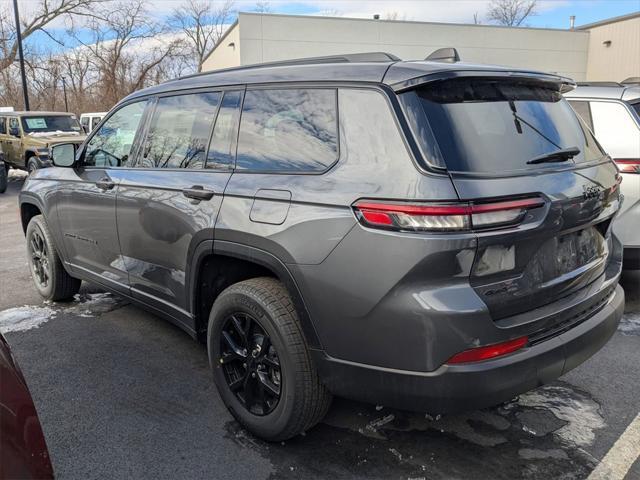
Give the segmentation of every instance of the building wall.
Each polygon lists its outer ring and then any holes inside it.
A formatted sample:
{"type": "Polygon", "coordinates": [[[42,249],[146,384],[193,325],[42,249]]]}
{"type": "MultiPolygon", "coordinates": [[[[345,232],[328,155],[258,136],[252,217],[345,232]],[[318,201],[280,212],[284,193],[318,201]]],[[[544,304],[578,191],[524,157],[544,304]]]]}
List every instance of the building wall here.
{"type": "MultiPolygon", "coordinates": [[[[444,47],[456,47],[463,61],[511,66],[557,73],[579,80],[586,79],[589,32],[506,27],[356,19],[239,13],[240,56],[238,65],[316,56],[374,51],[385,51],[406,59],[423,59],[434,50],[444,47]]],[[[229,42],[224,40],[216,50],[225,49],[229,42]]],[[[221,58],[215,50],[211,57],[221,58]]],[[[206,66],[215,63],[207,61],[206,66]]]]}
{"type": "Polygon", "coordinates": [[[594,27],[590,29],[588,56],[587,80],[596,81],[622,81],[629,77],[640,77],[640,17],[638,17],[594,27]],[[610,40],[612,44],[608,47],[602,43],[610,40]]]}
{"type": "Polygon", "coordinates": [[[202,70],[207,71],[239,66],[241,61],[240,46],[240,28],[239,23],[234,23],[221,40],[218,45],[204,61],[202,70]]]}

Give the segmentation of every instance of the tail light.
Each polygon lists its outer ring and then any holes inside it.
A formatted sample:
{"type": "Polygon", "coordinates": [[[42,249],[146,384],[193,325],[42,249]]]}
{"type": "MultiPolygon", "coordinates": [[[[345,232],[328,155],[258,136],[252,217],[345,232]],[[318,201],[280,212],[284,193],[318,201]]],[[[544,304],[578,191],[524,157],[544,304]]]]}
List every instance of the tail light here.
{"type": "Polygon", "coordinates": [[[616,159],[614,160],[618,167],[621,173],[633,173],[640,174],[640,159],[616,159]]]}
{"type": "Polygon", "coordinates": [[[527,211],[544,205],[544,200],[539,197],[483,203],[466,202],[445,204],[441,203],[412,203],[377,201],[371,201],[365,200],[356,202],[353,206],[359,221],[364,225],[370,227],[394,230],[447,232],[512,226],[521,222],[524,218],[527,211]]]}
{"type": "Polygon", "coordinates": [[[471,363],[500,357],[519,350],[527,345],[528,341],[528,337],[525,336],[497,344],[495,344],[473,348],[459,353],[450,358],[446,363],[450,364],[471,363]]]}

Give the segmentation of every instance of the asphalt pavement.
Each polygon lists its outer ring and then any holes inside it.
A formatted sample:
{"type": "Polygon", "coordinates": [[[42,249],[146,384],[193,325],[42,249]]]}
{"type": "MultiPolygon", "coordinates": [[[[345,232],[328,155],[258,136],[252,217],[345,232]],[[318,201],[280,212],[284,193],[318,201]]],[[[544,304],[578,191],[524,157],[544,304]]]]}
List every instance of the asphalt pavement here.
{"type": "MultiPolygon", "coordinates": [[[[304,435],[280,444],[269,444],[252,437],[235,422],[220,401],[210,376],[205,347],[171,324],[117,297],[85,283],[75,301],[64,304],[45,304],[37,294],[28,271],[16,198],[23,178],[12,171],[8,191],[0,196],[0,324],[26,377],[40,417],[58,479],[139,478],[157,479],[376,478],[421,479],[461,478],[486,479],[586,479],[603,458],[618,462],[622,434],[635,445],[630,426],[640,411],[640,271],[623,275],[622,283],[628,299],[620,329],[600,352],[557,382],[520,396],[514,401],[499,407],[439,418],[336,399],[325,421],[304,435]]],[[[640,460],[625,468],[627,480],[640,479],[640,460]]]]}

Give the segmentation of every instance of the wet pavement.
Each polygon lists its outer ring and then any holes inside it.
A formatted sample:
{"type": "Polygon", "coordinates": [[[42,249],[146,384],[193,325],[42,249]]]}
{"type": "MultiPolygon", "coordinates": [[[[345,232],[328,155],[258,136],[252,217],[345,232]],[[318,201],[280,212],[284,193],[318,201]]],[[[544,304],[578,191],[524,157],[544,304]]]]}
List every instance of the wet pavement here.
{"type": "MultiPolygon", "coordinates": [[[[27,270],[16,196],[22,180],[12,174],[8,192],[0,197],[0,324],[24,372],[36,404],[58,478],[219,478],[365,478],[433,479],[448,478],[501,479],[540,478],[584,479],[595,468],[640,410],[640,272],[624,274],[622,283],[627,295],[626,314],[617,333],[597,355],[556,382],[523,395],[509,403],[494,408],[438,418],[337,399],[323,422],[306,434],[280,444],[263,443],[243,430],[224,408],[211,381],[205,348],[174,326],[110,294],[84,283],[81,294],[68,304],[43,304],[33,287],[27,270]]],[[[625,478],[640,479],[640,461],[636,461],[625,478]]]]}

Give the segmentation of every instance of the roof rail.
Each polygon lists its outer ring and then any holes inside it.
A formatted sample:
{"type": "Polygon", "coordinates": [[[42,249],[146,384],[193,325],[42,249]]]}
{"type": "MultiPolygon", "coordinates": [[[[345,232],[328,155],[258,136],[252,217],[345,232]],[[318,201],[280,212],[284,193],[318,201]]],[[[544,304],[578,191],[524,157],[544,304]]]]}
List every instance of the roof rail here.
{"type": "Polygon", "coordinates": [[[617,82],[611,81],[595,81],[587,82],[589,81],[585,82],[577,82],[577,86],[586,86],[613,87],[622,87],[623,85],[617,82]]]}
{"type": "Polygon", "coordinates": [[[202,72],[184,76],[168,81],[168,82],[207,75],[219,72],[228,72],[270,67],[310,65],[336,63],[356,63],[361,62],[365,63],[372,62],[397,62],[402,60],[398,57],[386,52],[368,52],[364,53],[341,54],[329,56],[311,57],[287,60],[261,63],[202,72]]]}

